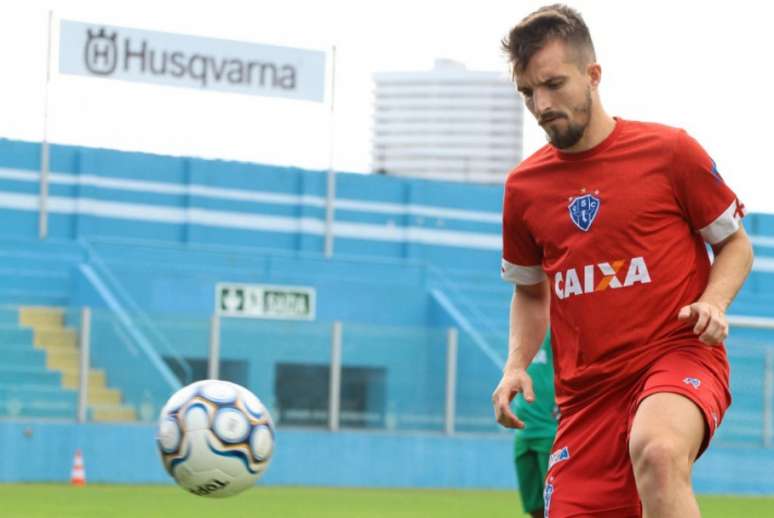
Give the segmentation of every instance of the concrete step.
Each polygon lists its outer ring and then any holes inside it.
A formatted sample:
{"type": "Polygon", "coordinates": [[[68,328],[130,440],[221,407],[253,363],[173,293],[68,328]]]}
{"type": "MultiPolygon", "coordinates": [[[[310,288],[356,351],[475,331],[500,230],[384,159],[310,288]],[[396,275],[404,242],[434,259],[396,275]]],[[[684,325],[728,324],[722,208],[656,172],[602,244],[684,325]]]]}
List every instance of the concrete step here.
{"type": "Polygon", "coordinates": [[[34,337],[33,342],[36,346],[45,347],[76,347],[78,338],[76,330],[68,328],[49,328],[39,327],[34,329],[34,337]]]}
{"type": "Polygon", "coordinates": [[[4,383],[0,385],[0,399],[6,400],[17,399],[24,401],[63,401],[75,404],[77,401],[77,392],[52,385],[18,384],[10,384],[4,383]]]}
{"type": "Polygon", "coordinates": [[[33,344],[33,334],[31,329],[23,329],[16,325],[10,324],[12,325],[6,325],[0,326],[0,344],[33,344]]]}
{"type": "Polygon", "coordinates": [[[48,238],[42,241],[36,237],[32,238],[12,236],[3,236],[0,240],[0,256],[11,257],[17,260],[23,259],[46,258],[55,257],[59,259],[59,264],[79,262],[83,260],[85,254],[79,242],[68,239],[48,238]]]}
{"type": "Polygon", "coordinates": [[[70,298],[70,289],[56,291],[49,288],[32,291],[28,289],[12,288],[4,286],[0,288],[0,305],[8,306],[29,305],[42,305],[59,306],[63,307],[68,305],[70,298]]]}
{"type": "Polygon", "coordinates": [[[44,350],[36,348],[30,343],[23,343],[25,342],[17,343],[12,342],[8,343],[0,343],[0,359],[2,354],[6,351],[23,350],[30,350],[38,352],[45,354],[44,350]]]}
{"type": "MultiPolygon", "coordinates": [[[[62,385],[67,388],[77,389],[80,382],[80,369],[64,369],[59,371],[61,373],[62,385]]],[[[100,369],[90,369],[88,377],[88,385],[96,390],[102,388],[106,388],[106,380],[104,371],[100,369]]]]}
{"type": "Polygon", "coordinates": [[[0,269],[15,269],[57,273],[61,275],[69,274],[72,267],[79,262],[77,259],[73,260],[65,260],[60,256],[47,254],[43,255],[23,254],[10,254],[0,249],[0,269]]]}
{"type": "Polygon", "coordinates": [[[90,405],[120,405],[122,401],[122,395],[120,391],[116,389],[108,387],[89,386],[87,390],[87,400],[90,405]]]}
{"type": "Polygon", "coordinates": [[[77,411],[77,403],[72,403],[64,401],[47,401],[43,400],[39,401],[30,400],[24,401],[15,398],[7,399],[0,398],[0,416],[11,417],[32,417],[55,418],[67,418],[72,419],[76,417],[77,411]]]}
{"type": "Polygon", "coordinates": [[[23,326],[33,327],[56,328],[62,328],[64,320],[64,310],[60,308],[45,306],[30,306],[19,308],[19,324],[23,326]]]}
{"type": "Polygon", "coordinates": [[[46,355],[46,365],[48,369],[65,370],[79,370],[80,366],[80,351],[74,347],[49,347],[45,348],[39,348],[38,350],[44,351],[46,355]]]}
{"type": "Polygon", "coordinates": [[[0,357],[4,363],[39,368],[46,367],[46,355],[44,351],[29,346],[4,346],[0,345],[0,357]]]}
{"type": "Polygon", "coordinates": [[[10,364],[4,362],[0,367],[0,384],[9,384],[7,383],[19,384],[52,385],[61,387],[62,374],[59,372],[50,371],[44,368],[35,368],[10,364]]]}
{"type": "MultiPolygon", "coordinates": [[[[64,311],[59,308],[27,308],[24,317],[24,324],[33,328],[33,340],[36,347],[46,352],[46,366],[61,373],[61,385],[77,394],[80,384],[80,352],[76,345],[79,336],[75,329],[64,326],[64,311]]],[[[91,368],[88,374],[87,398],[91,416],[96,420],[109,421],[136,421],[136,415],[133,408],[121,404],[122,395],[119,390],[108,387],[104,370],[91,368]]]]}
{"type": "Polygon", "coordinates": [[[18,325],[19,319],[19,313],[17,308],[13,307],[0,307],[0,326],[9,326],[18,325]]]}
{"type": "Polygon", "coordinates": [[[90,405],[91,416],[93,421],[106,422],[128,422],[137,420],[136,412],[132,407],[125,405],[90,405]]]}
{"type": "MultiPolygon", "coordinates": [[[[0,399],[19,399],[23,401],[67,401],[77,405],[78,395],[78,389],[61,388],[61,386],[47,385],[13,384],[2,383],[0,387],[0,399]]],[[[89,405],[95,405],[110,406],[121,405],[121,392],[115,389],[96,386],[88,387],[87,397],[89,405]]]]}
{"type": "Polygon", "coordinates": [[[22,290],[33,292],[45,291],[66,292],[70,290],[71,286],[71,282],[69,273],[65,273],[42,270],[33,270],[17,267],[4,268],[0,266],[0,275],[3,279],[3,285],[5,289],[22,290]]]}

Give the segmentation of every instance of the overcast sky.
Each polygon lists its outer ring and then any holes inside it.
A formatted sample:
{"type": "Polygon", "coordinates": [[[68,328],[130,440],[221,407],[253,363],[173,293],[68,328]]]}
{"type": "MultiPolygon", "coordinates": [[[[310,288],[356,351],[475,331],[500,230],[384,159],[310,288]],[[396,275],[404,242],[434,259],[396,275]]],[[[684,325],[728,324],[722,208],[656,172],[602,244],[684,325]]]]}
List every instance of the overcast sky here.
{"type": "MultiPolygon", "coordinates": [[[[0,9],[0,54],[4,68],[0,89],[0,137],[37,141],[42,138],[48,9],[58,18],[246,41],[325,50],[335,43],[337,50],[335,137],[335,168],[346,171],[367,172],[370,165],[373,72],[429,69],[437,57],[459,60],[472,69],[508,71],[498,43],[513,24],[545,2],[485,0],[468,1],[410,0],[372,1],[317,0],[233,1],[134,0],[130,1],[30,0],[4,3],[0,9]]],[[[654,0],[643,2],[568,1],[583,14],[591,30],[603,69],[602,100],[609,113],[626,118],[655,121],[686,128],[714,157],[722,174],[751,210],[774,213],[774,169],[767,158],[772,144],[774,66],[770,65],[774,38],[770,24],[774,10],[770,2],[736,1],[654,0]]],[[[324,169],[328,162],[328,109],[326,105],[59,75],[54,73],[50,86],[49,139],[54,142],[168,154],[232,159],[324,169]]],[[[544,145],[544,136],[531,117],[526,118],[524,156],[544,145]]]]}

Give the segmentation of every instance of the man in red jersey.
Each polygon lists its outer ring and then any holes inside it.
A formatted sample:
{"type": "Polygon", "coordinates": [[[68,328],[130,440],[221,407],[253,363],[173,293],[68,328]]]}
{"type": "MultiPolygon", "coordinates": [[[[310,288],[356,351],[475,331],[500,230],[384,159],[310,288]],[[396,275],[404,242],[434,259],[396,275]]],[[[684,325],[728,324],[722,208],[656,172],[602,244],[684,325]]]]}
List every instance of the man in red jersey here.
{"type": "Polygon", "coordinates": [[[520,391],[528,402],[535,398],[526,368],[539,348],[550,317],[555,365],[556,398],[562,414],[546,479],[544,497],[547,517],[648,518],[700,516],[691,485],[692,464],[708,445],[730,402],[728,364],[723,342],[729,332],[725,312],[752,267],[752,247],[740,222],[744,208],[726,185],[711,158],[685,131],[661,125],[612,118],[602,108],[598,88],[602,76],[588,29],[578,12],[560,4],[538,9],[515,26],[503,43],[512,64],[515,84],[550,142],[513,170],[506,181],[503,215],[503,278],[516,284],[510,311],[509,353],[502,379],[492,395],[497,422],[511,428],[524,427],[508,403],[520,391]],[[710,243],[716,256],[711,264],[704,243],[710,243]]]}

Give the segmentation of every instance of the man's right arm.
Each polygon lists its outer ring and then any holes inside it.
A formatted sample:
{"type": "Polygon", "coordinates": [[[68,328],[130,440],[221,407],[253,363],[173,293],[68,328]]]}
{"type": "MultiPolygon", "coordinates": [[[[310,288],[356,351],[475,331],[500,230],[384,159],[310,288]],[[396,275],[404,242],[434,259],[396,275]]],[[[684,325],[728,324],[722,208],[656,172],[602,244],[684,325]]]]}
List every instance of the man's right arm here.
{"type": "Polygon", "coordinates": [[[502,378],[492,396],[496,419],[502,425],[509,428],[523,428],[524,424],[511,410],[510,404],[516,393],[523,392],[526,402],[532,402],[534,398],[531,379],[526,370],[532,360],[539,350],[545,335],[549,319],[550,294],[547,280],[533,285],[518,285],[513,294],[510,311],[509,350],[502,378]]]}

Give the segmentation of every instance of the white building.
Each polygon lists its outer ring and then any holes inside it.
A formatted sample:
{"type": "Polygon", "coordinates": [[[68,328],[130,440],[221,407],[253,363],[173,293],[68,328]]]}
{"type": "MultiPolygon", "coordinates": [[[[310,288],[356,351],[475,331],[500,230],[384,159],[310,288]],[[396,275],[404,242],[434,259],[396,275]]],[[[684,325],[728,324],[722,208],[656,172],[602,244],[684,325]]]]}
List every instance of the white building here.
{"type": "Polygon", "coordinates": [[[522,153],[523,104],[513,85],[504,73],[467,70],[464,65],[448,60],[437,60],[432,70],[417,72],[392,72],[375,74],[375,100],[372,160],[372,171],[395,175],[486,183],[500,183],[511,169],[521,161],[522,153]]]}

